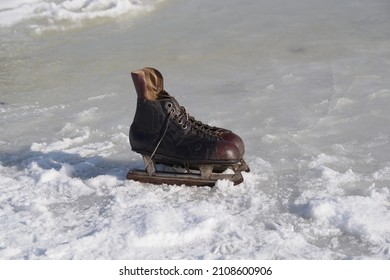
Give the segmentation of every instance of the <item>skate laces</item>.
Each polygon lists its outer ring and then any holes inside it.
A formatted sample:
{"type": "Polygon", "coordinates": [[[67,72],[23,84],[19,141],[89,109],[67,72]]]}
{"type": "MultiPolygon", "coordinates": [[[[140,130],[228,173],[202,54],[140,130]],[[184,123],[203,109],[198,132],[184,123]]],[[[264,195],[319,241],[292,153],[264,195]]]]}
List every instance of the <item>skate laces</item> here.
{"type": "Polygon", "coordinates": [[[197,121],[194,117],[190,116],[185,107],[178,105],[177,101],[171,96],[168,93],[164,92],[166,97],[168,97],[173,101],[168,101],[165,106],[169,113],[165,121],[165,126],[164,130],[155,147],[151,155],[147,164],[146,165],[146,169],[152,162],[152,160],[168,130],[169,124],[169,119],[174,119],[185,131],[189,126],[191,132],[198,135],[202,137],[218,137],[222,132],[220,128],[210,126],[201,122],[202,121],[197,121]],[[174,106],[175,103],[178,106],[174,106]]]}
{"type": "MultiPolygon", "coordinates": [[[[154,149],[146,166],[147,167],[152,163],[152,159],[154,156],[160,145],[166,134],[168,130],[169,124],[169,119],[173,118],[176,119],[177,123],[181,125],[183,129],[187,129],[188,125],[189,115],[186,111],[184,107],[180,106],[180,110],[179,110],[178,114],[176,114],[176,110],[174,107],[173,102],[167,102],[165,106],[168,109],[169,113],[165,121],[165,126],[164,130],[154,149]]],[[[174,99],[173,96],[172,99],[174,99]]]]}
{"type": "Polygon", "coordinates": [[[162,135],[156,145],[149,159],[147,165],[146,163],[146,168],[150,167],[149,166],[152,162],[152,160],[156,152],[165,136],[167,132],[169,125],[169,116],[171,115],[171,111],[167,118],[165,122],[166,122],[164,131],[162,135]]]}
{"type": "Polygon", "coordinates": [[[195,119],[193,116],[189,116],[189,120],[195,127],[208,133],[216,136],[220,136],[223,132],[223,129],[213,126],[211,126],[195,119]]]}
{"type": "Polygon", "coordinates": [[[173,106],[173,104],[169,103],[168,102],[167,106],[170,111],[169,112],[179,125],[181,125],[183,129],[187,129],[189,126],[191,132],[200,136],[205,137],[210,136],[219,137],[222,131],[218,128],[210,126],[199,121],[189,114],[184,106],[178,106],[179,110],[177,111],[173,106]]]}
{"type": "Polygon", "coordinates": [[[184,106],[180,106],[174,97],[172,97],[169,93],[164,90],[162,90],[159,95],[161,99],[169,99],[173,102],[168,102],[166,106],[170,114],[172,114],[174,119],[176,119],[179,124],[183,126],[183,129],[186,129],[190,125],[193,132],[204,136],[209,135],[219,137],[224,131],[223,129],[209,125],[197,120],[193,116],[189,115],[189,114],[184,106]],[[172,105],[177,103],[177,106],[172,105]],[[175,107],[179,108],[177,111],[175,107]]]}

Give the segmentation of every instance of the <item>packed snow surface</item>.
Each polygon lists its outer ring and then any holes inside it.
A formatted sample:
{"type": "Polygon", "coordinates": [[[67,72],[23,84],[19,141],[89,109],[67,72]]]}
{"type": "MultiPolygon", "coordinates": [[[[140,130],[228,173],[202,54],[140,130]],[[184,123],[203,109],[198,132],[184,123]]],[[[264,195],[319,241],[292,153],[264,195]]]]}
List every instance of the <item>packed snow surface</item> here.
{"type": "Polygon", "coordinates": [[[23,23],[27,23],[28,27],[38,33],[50,30],[65,30],[81,26],[86,21],[97,19],[115,18],[126,15],[129,16],[134,16],[141,13],[151,11],[158,0],[145,0],[141,1],[131,0],[43,0],[3,0],[0,4],[0,27],[11,27],[23,23]]]}
{"type": "Polygon", "coordinates": [[[390,3],[386,0],[307,0],[179,1],[82,0],[66,1],[21,0],[0,2],[0,259],[390,259],[390,112],[390,3]],[[237,186],[221,180],[212,188],[142,184],[124,179],[129,169],[143,167],[141,156],[131,151],[128,139],[128,130],[135,112],[136,96],[129,72],[149,65],[160,70],[165,78],[165,88],[197,119],[210,124],[231,129],[243,138],[246,146],[245,158],[252,170],[244,174],[245,182],[237,186]]]}

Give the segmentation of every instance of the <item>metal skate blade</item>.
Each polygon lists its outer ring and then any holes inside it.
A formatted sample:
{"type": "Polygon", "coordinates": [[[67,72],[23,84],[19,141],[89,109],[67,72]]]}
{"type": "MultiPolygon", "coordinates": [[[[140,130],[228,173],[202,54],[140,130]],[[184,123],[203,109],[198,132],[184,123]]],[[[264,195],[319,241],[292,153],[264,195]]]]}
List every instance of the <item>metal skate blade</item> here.
{"type": "Polygon", "coordinates": [[[250,172],[250,169],[246,162],[245,162],[243,158],[241,158],[239,166],[239,170],[238,168],[239,171],[250,172]]]}
{"type": "Polygon", "coordinates": [[[235,186],[243,182],[243,178],[241,173],[227,174],[215,174],[213,173],[207,178],[202,177],[200,174],[186,173],[181,173],[167,172],[159,171],[153,174],[149,174],[143,170],[130,170],[127,175],[127,179],[136,181],[144,183],[150,183],[159,185],[161,184],[176,185],[199,186],[214,186],[217,181],[220,180],[226,179],[233,182],[235,186]]]}
{"type": "MultiPolygon", "coordinates": [[[[250,172],[250,169],[246,162],[245,162],[243,158],[241,158],[239,163],[236,166],[237,171],[240,172],[250,172]]],[[[230,166],[223,165],[217,166],[219,165],[215,165],[213,169],[213,172],[221,173],[226,171],[226,170],[230,168],[230,166]]]]}

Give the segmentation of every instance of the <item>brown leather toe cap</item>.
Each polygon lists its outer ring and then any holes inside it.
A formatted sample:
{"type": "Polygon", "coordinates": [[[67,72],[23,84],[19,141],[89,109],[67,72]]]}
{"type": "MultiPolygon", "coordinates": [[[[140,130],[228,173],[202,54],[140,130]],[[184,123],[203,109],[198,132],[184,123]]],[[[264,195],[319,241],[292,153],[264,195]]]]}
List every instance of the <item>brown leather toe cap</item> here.
{"type": "Polygon", "coordinates": [[[226,131],[228,132],[224,132],[221,136],[222,139],[228,142],[232,143],[237,146],[238,149],[241,157],[244,155],[245,151],[245,147],[243,141],[239,136],[234,133],[230,131],[226,131]]]}
{"type": "Polygon", "coordinates": [[[216,148],[215,159],[219,161],[239,162],[240,158],[241,158],[239,149],[236,145],[227,141],[218,141],[216,148]]]}

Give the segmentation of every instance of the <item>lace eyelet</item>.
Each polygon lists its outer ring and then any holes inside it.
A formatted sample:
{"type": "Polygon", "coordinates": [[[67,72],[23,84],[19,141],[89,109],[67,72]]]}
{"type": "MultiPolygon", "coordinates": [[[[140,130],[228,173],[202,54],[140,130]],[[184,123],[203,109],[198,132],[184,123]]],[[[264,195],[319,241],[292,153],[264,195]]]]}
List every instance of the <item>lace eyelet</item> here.
{"type": "Polygon", "coordinates": [[[183,124],[182,127],[183,129],[187,129],[188,125],[187,127],[187,124],[183,124]]]}
{"type": "Polygon", "coordinates": [[[171,102],[167,102],[169,103],[166,103],[166,108],[169,109],[173,107],[173,104],[171,102]]]}

